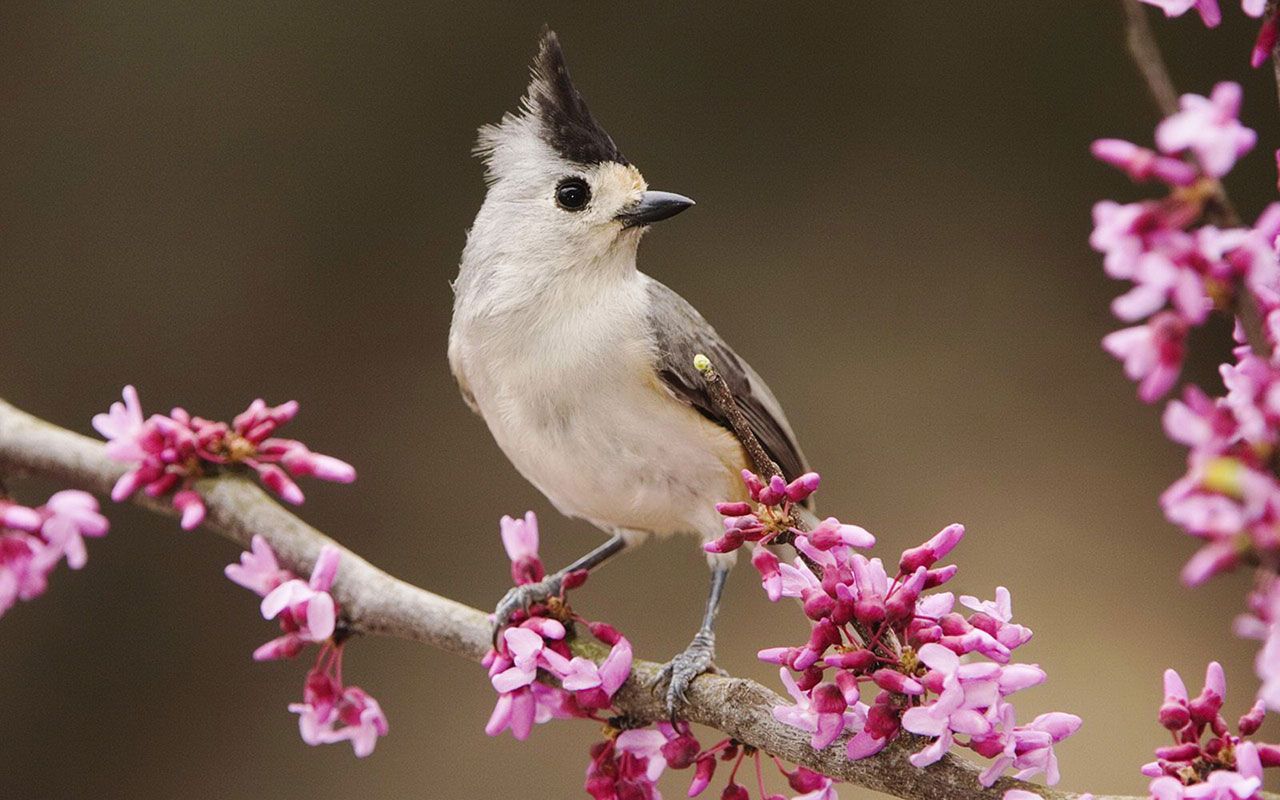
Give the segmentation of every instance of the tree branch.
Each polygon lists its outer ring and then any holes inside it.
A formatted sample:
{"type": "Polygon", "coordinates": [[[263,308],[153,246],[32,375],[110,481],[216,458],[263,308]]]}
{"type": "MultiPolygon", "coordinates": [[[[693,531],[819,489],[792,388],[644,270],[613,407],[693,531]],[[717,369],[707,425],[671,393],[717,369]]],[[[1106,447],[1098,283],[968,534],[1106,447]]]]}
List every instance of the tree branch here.
{"type": "MultiPolygon", "coordinates": [[[[252,482],[233,474],[201,481],[198,485],[209,511],[204,525],[245,548],[255,533],[265,537],[283,564],[297,574],[308,574],[323,544],[334,544],[341,550],[341,564],[333,590],[351,630],[418,641],[476,662],[489,650],[490,632],[487,614],[397,579],[344,548],[276,503],[252,482]]],[[[820,752],[808,746],[809,734],[775,721],[771,710],[785,701],[774,692],[753,681],[707,673],[694,681],[689,694],[687,719],[718,730],[746,744],[844,781],[911,800],[964,797],[979,800],[995,800],[1012,787],[1036,792],[1048,800],[1068,800],[1077,796],[1005,778],[988,790],[977,784],[977,768],[953,755],[926,769],[914,768],[906,758],[925,741],[905,734],[878,756],[850,762],[844,754],[844,738],[820,752]]],[[[0,473],[38,475],[78,488],[107,494],[125,468],[107,458],[102,443],[38,419],[0,400],[0,473]]],[[[666,717],[660,664],[636,660],[632,676],[613,700],[620,712],[639,721],[655,721],[666,717]]],[[[170,506],[141,496],[136,502],[153,510],[172,514],[170,506]]],[[[1100,796],[1097,800],[1133,800],[1100,796]]]]}

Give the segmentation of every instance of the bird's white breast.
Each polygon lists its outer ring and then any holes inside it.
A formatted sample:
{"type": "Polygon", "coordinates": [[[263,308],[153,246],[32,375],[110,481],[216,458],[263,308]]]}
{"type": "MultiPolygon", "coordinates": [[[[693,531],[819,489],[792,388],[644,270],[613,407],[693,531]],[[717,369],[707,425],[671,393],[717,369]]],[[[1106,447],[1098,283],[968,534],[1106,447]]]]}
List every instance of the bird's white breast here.
{"type": "MultiPolygon", "coordinates": [[[[712,538],[721,530],[714,502],[738,497],[742,490],[737,475],[745,460],[735,437],[671,395],[653,371],[653,345],[647,322],[644,277],[632,271],[632,276],[601,286],[543,290],[536,303],[490,303],[455,314],[449,356],[495,438],[512,463],[565,514],[585,518],[605,528],[665,533],[689,532],[712,538]]],[[[485,295],[502,297],[491,284],[485,295]]]]}

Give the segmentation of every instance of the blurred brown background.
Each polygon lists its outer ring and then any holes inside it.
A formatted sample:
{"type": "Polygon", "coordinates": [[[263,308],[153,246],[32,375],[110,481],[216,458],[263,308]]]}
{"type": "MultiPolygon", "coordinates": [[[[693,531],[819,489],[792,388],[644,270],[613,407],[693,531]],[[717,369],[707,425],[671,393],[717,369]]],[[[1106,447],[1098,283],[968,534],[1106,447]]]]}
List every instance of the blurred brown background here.
{"type": "MultiPolygon", "coordinates": [[[[1164,739],[1154,720],[1161,670],[1170,664],[1198,678],[1210,657],[1227,663],[1233,714],[1253,695],[1252,646],[1229,635],[1248,577],[1239,574],[1187,592],[1175,576],[1193,546],[1162,520],[1155,497],[1180,472],[1181,455],[1099,345],[1115,293],[1086,244],[1093,200],[1142,194],[1086,155],[1091,138],[1113,134],[1148,142],[1156,119],[1123,50],[1120,11],[1110,1],[881,4],[781,10],[772,4],[626,6],[527,4],[4,3],[0,24],[0,394],[30,411],[81,431],[131,380],[150,411],[176,404],[228,418],[255,396],[303,403],[291,434],[359,466],[355,487],[308,484],[304,516],[398,576],[479,607],[490,607],[508,585],[496,518],[534,507],[543,517],[546,560],[558,566],[598,540],[589,526],[561,518],[517,475],[458,397],[444,355],[456,261],[483,192],[480,165],[468,156],[475,128],[515,106],[542,22],[557,28],[591,107],[654,186],[693,195],[698,209],[654,231],[642,247],[642,268],[684,293],[769,380],[825,479],[822,508],[873,530],[891,556],[955,519],[969,525],[956,589],[989,597],[1001,582],[1012,588],[1017,618],[1038,632],[1023,655],[1047,668],[1051,681],[1020,699],[1024,717],[1054,707],[1083,715],[1086,727],[1060,750],[1068,789],[1137,793],[1146,786],[1136,769],[1164,739]]],[[[480,667],[401,641],[361,640],[348,649],[348,676],[383,701],[393,731],[364,762],[344,747],[306,748],[285,705],[299,696],[306,663],[252,664],[250,650],[273,634],[252,597],[220,575],[237,550],[223,540],[123,506],[81,573],[58,572],[48,595],[0,619],[0,798],[577,797],[595,725],[567,723],[537,730],[529,744],[482,734],[493,696],[480,667]]],[[[598,575],[577,597],[581,609],[623,627],[646,658],[664,659],[688,641],[705,592],[705,566],[690,539],[651,543],[598,575]]],[[[1268,74],[1246,70],[1253,28],[1228,1],[1223,28],[1208,32],[1192,17],[1157,25],[1181,89],[1206,93],[1217,78],[1244,79],[1247,120],[1262,142],[1228,183],[1248,219],[1273,197],[1276,94],[1268,74]]],[[[733,575],[720,634],[723,667],[777,684],[753,651],[806,635],[795,608],[769,606],[749,568],[733,575]]],[[[1192,373],[1211,382],[1226,336],[1220,326],[1201,339],[1192,373]]],[[[29,482],[16,488],[31,503],[49,487],[29,482]]]]}

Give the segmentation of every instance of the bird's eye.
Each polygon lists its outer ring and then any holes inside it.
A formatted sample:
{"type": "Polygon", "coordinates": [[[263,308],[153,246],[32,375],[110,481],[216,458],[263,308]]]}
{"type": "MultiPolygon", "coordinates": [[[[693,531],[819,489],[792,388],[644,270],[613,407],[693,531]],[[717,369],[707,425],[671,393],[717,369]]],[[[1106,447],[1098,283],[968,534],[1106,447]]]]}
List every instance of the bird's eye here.
{"type": "Polygon", "coordinates": [[[580,178],[570,178],[558,183],[556,190],[556,202],[562,208],[569,211],[577,211],[582,209],[589,203],[591,195],[590,190],[586,182],[580,178]]]}

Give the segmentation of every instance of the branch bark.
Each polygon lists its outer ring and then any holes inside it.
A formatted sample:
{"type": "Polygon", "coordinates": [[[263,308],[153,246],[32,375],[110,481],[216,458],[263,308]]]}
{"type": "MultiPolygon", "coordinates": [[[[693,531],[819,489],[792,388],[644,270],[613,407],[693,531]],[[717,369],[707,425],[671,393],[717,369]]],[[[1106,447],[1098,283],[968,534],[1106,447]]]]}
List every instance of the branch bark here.
{"type": "MultiPolygon", "coordinates": [[[[489,649],[489,625],[486,613],[399,580],[342,546],[283,508],[247,479],[228,474],[197,484],[209,510],[204,526],[246,548],[255,533],[264,536],[285,566],[298,574],[308,574],[322,546],[330,543],[341,549],[341,564],[333,592],[352,631],[391,636],[424,643],[475,662],[489,649]]],[[[808,745],[808,734],[775,721],[771,710],[785,701],[773,691],[751,680],[708,674],[693,681],[686,718],[715,729],[742,742],[846,782],[912,800],[951,798],[995,800],[1014,787],[1036,792],[1048,800],[1068,800],[1076,795],[1005,778],[987,790],[978,785],[976,767],[952,755],[924,770],[910,765],[906,758],[924,742],[906,734],[879,755],[860,761],[849,761],[844,754],[844,738],[818,752],[808,745]]],[[[108,459],[102,443],[31,416],[0,399],[0,474],[42,476],[68,486],[106,494],[124,471],[123,466],[108,459]]],[[[656,721],[666,717],[659,663],[636,660],[632,677],[614,698],[618,711],[637,720],[656,721]]],[[[136,502],[154,511],[173,514],[168,505],[140,496],[136,502]]]]}

